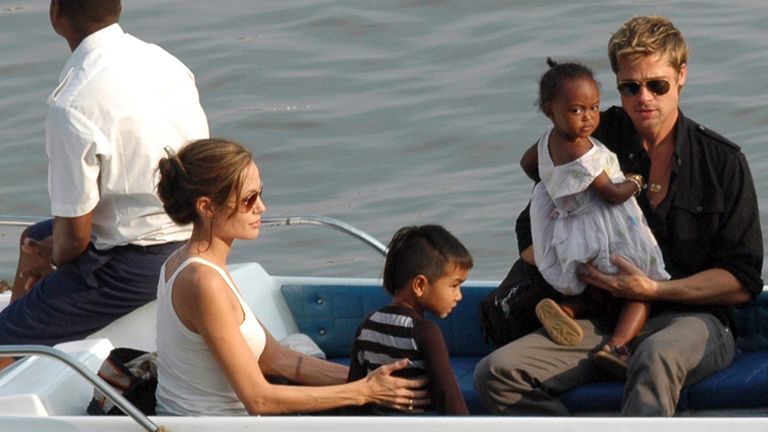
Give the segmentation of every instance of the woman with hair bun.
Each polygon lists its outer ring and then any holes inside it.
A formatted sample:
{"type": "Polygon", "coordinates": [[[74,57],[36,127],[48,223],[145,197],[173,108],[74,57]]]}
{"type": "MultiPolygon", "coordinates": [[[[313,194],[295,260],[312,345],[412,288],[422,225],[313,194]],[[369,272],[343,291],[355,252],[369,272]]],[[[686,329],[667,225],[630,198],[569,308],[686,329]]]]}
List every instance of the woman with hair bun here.
{"type": "Polygon", "coordinates": [[[252,240],[259,236],[262,216],[266,209],[262,196],[263,185],[259,170],[249,151],[237,143],[220,139],[205,139],[191,143],[160,161],[158,193],[170,218],[179,224],[193,224],[191,239],[169,257],[162,268],[158,285],[158,308],[157,331],[158,368],[157,413],[169,415],[251,415],[313,412],[372,403],[405,411],[411,404],[420,408],[428,403],[423,380],[409,380],[391,376],[392,372],[404,368],[407,361],[400,361],[383,367],[376,373],[355,382],[346,383],[347,367],[304,355],[281,346],[261,324],[243,300],[227,268],[226,262],[234,240],[252,240]],[[266,375],[284,378],[298,385],[279,385],[268,382],[266,375]]]}

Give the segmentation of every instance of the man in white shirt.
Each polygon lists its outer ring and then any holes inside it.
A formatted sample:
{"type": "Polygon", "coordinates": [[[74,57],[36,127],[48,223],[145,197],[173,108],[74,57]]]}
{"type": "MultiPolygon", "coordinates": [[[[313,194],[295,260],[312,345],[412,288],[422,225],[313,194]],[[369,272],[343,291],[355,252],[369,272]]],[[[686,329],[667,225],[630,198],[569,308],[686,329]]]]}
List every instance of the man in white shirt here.
{"type": "Polygon", "coordinates": [[[191,227],[178,227],[167,217],[155,192],[156,168],[167,147],[176,150],[188,142],[209,136],[208,123],[200,102],[193,74],[177,59],[156,45],[146,43],[124,32],[118,23],[121,10],[121,0],[51,0],[50,19],[54,30],[66,40],[72,52],[60,77],[60,83],[49,98],[49,112],[45,123],[47,152],[49,160],[48,185],[53,219],[30,227],[22,236],[19,264],[13,288],[13,301],[0,315],[0,344],[37,343],[50,345],[83,337],[100,329],[115,319],[155,298],[159,269],[167,256],[189,237],[191,227]]]}

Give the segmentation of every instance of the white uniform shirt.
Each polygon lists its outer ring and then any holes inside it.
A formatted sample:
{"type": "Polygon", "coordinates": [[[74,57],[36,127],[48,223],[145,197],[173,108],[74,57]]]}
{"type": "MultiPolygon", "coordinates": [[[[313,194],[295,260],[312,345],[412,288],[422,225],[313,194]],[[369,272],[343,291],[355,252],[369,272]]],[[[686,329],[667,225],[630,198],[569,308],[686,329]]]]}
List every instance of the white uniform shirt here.
{"type": "Polygon", "coordinates": [[[47,152],[49,160],[48,185],[52,215],[64,217],[82,216],[93,210],[92,241],[98,250],[126,244],[151,245],[188,239],[191,227],[176,226],[165,213],[156,192],[158,161],[165,156],[164,147],[176,149],[193,140],[209,137],[208,123],[200,103],[193,75],[185,65],[158,46],[146,43],[124,32],[116,23],[89,36],[73,51],[62,72],[59,85],[49,97],[49,112],[45,123],[47,152]]]}

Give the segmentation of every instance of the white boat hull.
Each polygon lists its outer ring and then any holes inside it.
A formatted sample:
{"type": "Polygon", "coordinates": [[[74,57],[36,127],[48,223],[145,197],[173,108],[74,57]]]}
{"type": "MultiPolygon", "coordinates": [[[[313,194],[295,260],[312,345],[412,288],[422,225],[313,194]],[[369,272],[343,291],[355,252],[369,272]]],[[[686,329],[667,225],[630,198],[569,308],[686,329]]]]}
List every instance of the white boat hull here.
{"type": "MultiPolygon", "coordinates": [[[[358,431],[363,429],[367,432],[417,431],[422,432],[475,431],[492,432],[553,432],[557,431],[588,432],[717,432],[725,431],[752,432],[765,432],[768,428],[768,420],[760,418],[621,418],[473,417],[331,417],[325,416],[278,416],[274,417],[197,417],[193,418],[173,417],[150,417],[158,426],[165,426],[170,432],[307,432],[322,432],[358,431]]],[[[140,428],[128,417],[84,417],[4,417],[1,419],[3,432],[35,432],[39,431],[74,432],[136,432],[140,428]]]]}

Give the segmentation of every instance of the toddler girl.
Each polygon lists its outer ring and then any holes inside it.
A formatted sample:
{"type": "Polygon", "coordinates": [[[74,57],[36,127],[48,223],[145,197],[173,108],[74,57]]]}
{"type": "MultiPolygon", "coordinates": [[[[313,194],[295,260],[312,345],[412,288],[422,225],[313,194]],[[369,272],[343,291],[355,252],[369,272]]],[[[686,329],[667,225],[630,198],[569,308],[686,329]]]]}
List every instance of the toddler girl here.
{"type": "MultiPolygon", "coordinates": [[[[590,135],[598,126],[600,120],[598,84],[589,68],[576,63],[558,64],[547,58],[550,69],[541,77],[539,107],[552,122],[553,128],[543,135],[537,145],[538,172],[542,180],[534,188],[531,204],[531,222],[536,265],[547,282],[560,292],[567,295],[559,304],[550,299],[544,299],[536,306],[536,314],[550,337],[558,344],[576,345],[584,334],[575,319],[594,307],[594,296],[580,296],[587,285],[576,276],[582,264],[591,262],[602,271],[613,274],[618,270],[610,261],[611,255],[618,254],[628,259],[654,280],[669,279],[669,274],[665,271],[661,252],[634,197],[643,189],[643,177],[635,174],[622,175],[616,155],[590,135]]],[[[597,363],[620,376],[625,375],[630,353],[627,344],[639,333],[649,313],[649,306],[643,302],[627,301],[611,337],[594,358],[597,363]]],[[[532,172],[532,161],[525,158],[522,163],[526,172],[532,172]]]]}

